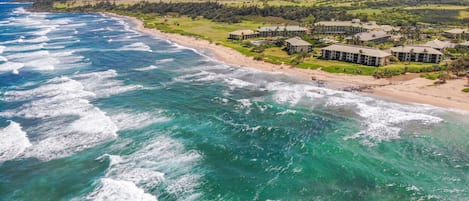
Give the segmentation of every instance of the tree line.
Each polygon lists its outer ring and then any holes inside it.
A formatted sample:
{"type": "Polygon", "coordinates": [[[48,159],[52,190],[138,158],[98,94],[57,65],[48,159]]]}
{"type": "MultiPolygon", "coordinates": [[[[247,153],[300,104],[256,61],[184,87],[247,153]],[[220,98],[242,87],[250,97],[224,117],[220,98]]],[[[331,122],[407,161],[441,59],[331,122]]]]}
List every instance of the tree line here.
{"type": "Polygon", "coordinates": [[[388,7],[405,6],[419,6],[429,4],[450,5],[469,6],[469,0],[394,0],[390,1],[368,1],[363,3],[362,5],[364,5],[369,8],[384,8],[388,7]]]}
{"type": "MultiPolygon", "coordinates": [[[[318,20],[328,20],[332,19],[343,20],[349,20],[353,18],[353,16],[348,14],[344,8],[327,6],[323,7],[309,6],[311,7],[287,6],[256,6],[258,5],[236,7],[226,6],[216,2],[180,2],[176,3],[156,2],[157,3],[142,2],[127,6],[115,4],[108,1],[102,1],[93,5],[89,4],[77,7],[73,7],[67,8],[67,11],[76,11],[81,12],[97,10],[105,10],[109,11],[114,10],[133,12],[152,13],[162,15],[166,15],[171,13],[175,13],[192,17],[196,17],[201,16],[207,19],[218,22],[223,22],[236,23],[241,21],[243,16],[268,16],[281,17],[285,19],[299,21],[309,16],[313,16],[318,20]]],[[[33,9],[41,9],[48,8],[52,9],[52,3],[55,0],[37,0],[33,5],[33,9]]]]}

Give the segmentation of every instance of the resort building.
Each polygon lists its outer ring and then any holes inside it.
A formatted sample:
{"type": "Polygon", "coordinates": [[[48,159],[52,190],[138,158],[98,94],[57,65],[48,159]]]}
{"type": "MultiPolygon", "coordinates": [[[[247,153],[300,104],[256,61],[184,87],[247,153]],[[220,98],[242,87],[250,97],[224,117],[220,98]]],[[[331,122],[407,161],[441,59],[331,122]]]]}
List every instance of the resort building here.
{"type": "Polygon", "coordinates": [[[239,30],[229,33],[229,39],[238,40],[244,40],[246,39],[259,37],[259,33],[255,31],[251,30],[239,30]]]}
{"type": "Polygon", "coordinates": [[[459,48],[469,48],[469,41],[465,41],[465,42],[457,44],[456,47],[459,48]]]}
{"type": "Polygon", "coordinates": [[[303,40],[298,37],[293,37],[295,38],[291,38],[285,41],[287,46],[286,48],[289,54],[299,53],[304,52],[308,52],[312,51],[312,45],[309,43],[303,40]]]}
{"type": "Polygon", "coordinates": [[[336,20],[328,21],[323,21],[316,23],[314,27],[312,32],[316,34],[321,34],[344,35],[351,35],[363,32],[374,30],[380,30],[389,33],[400,30],[398,28],[388,25],[379,25],[374,21],[366,22],[362,22],[358,19],[354,19],[351,21],[334,21],[336,20]]]}
{"type": "Polygon", "coordinates": [[[401,46],[397,47],[391,48],[391,53],[401,61],[414,62],[436,63],[440,63],[442,61],[443,53],[439,51],[428,46],[401,46]]]}
{"type": "Polygon", "coordinates": [[[458,28],[456,29],[452,29],[444,32],[444,36],[445,36],[452,39],[469,39],[469,30],[467,29],[462,29],[458,28]]]}
{"type": "Polygon", "coordinates": [[[262,37],[279,37],[277,36],[285,37],[289,37],[302,36],[307,34],[307,29],[303,27],[297,26],[268,26],[266,27],[260,27],[258,31],[259,31],[259,36],[262,37]]]}
{"type": "Polygon", "coordinates": [[[347,43],[351,44],[360,45],[367,45],[371,43],[378,44],[384,43],[391,40],[391,35],[384,31],[368,31],[370,32],[366,32],[358,33],[350,37],[346,38],[347,42],[347,43]]]}
{"type": "Polygon", "coordinates": [[[378,49],[368,47],[351,45],[339,44],[334,44],[327,47],[321,49],[321,58],[324,59],[344,61],[354,63],[367,65],[372,66],[383,66],[388,64],[392,55],[386,52],[382,51],[378,49]]]}
{"type": "Polygon", "coordinates": [[[454,48],[455,46],[455,44],[450,42],[451,41],[441,41],[437,39],[430,41],[422,45],[423,46],[428,46],[433,48],[439,51],[443,51],[448,48],[454,48]]]}

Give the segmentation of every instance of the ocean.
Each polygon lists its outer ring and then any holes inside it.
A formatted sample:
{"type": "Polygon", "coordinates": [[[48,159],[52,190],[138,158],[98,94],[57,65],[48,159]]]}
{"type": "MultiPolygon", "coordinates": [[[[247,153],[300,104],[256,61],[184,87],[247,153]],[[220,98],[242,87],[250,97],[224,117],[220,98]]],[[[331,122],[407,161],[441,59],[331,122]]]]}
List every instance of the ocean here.
{"type": "Polygon", "coordinates": [[[30,4],[14,3],[2,0],[0,4],[0,200],[218,200],[222,201],[273,200],[441,200],[461,201],[469,200],[469,113],[424,105],[396,103],[360,93],[343,92],[321,87],[310,81],[278,73],[263,72],[229,65],[212,59],[209,53],[184,47],[166,40],[135,31],[128,20],[95,14],[49,13],[33,13],[23,9],[30,4]]]}

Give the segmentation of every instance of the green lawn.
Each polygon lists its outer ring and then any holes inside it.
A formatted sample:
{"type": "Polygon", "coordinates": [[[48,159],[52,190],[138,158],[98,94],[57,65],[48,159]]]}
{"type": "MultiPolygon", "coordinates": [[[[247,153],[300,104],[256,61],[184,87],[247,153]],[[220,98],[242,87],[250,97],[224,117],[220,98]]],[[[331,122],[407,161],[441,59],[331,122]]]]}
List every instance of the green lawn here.
{"type": "MultiPolygon", "coordinates": [[[[282,47],[270,47],[259,53],[251,51],[253,45],[248,45],[244,42],[227,39],[229,32],[241,29],[248,29],[255,30],[262,26],[278,24],[294,24],[297,22],[275,17],[249,16],[243,16],[243,20],[239,23],[226,23],[216,22],[200,17],[192,18],[175,14],[163,17],[155,14],[131,13],[132,12],[114,11],[122,15],[133,16],[144,21],[146,27],[159,29],[164,32],[180,34],[199,38],[234,49],[247,56],[253,57],[276,64],[282,64],[293,65],[302,68],[317,69],[319,68],[327,72],[366,75],[373,75],[378,71],[388,75],[398,75],[407,72],[413,72],[417,73],[424,72],[439,71],[443,67],[433,64],[411,63],[397,63],[382,67],[373,67],[350,63],[328,60],[322,60],[317,58],[319,50],[315,49],[316,54],[312,53],[312,55],[300,60],[298,55],[290,55],[285,52],[282,47]]],[[[273,1],[268,1],[268,5],[280,5],[292,3],[296,3],[296,5],[319,3],[327,3],[326,1],[314,0],[282,1],[277,0],[273,1]]],[[[350,10],[349,14],[365,13],[371,15],[376,14],[376,17],[383,13],[383,10],[392,8],[386,8],[384,9],[370,9],[350,10]]],[[[458,7],[430,5],[422,8],[444,8],[457,10],[458,7]]],[[[60,9],[64,9],[70,5],[58,3],[54,6],[60,9]]],[[[222,0],[221,3],[238,3],[241,1],[226,1],[222,0]]],[[[256,3],[261,2],[260,0],[254,0],[250,3],[256,3]]],[[[389,43],[383,46],[389,46],[389,43]]],[[[174,1],[179,2],[180,0],[174,1]]]]}

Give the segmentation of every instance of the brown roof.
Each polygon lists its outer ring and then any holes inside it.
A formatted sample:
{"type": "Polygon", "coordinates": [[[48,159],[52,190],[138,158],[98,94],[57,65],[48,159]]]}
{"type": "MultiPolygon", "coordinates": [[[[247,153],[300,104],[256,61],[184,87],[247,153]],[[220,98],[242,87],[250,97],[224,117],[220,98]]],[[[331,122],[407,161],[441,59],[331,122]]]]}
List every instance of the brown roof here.
{"type": "Polygon", "coordinates": [[[384,31],[372,31],[368,32],[364,32],[356,34],[355,33],[355,37],[359,37],[359,40],[362,41],[368,41],[380,38],[390,37],[391,35],[388,34],[384,31]]]}
{"type": "Polygon", "coordinates": [[[444,32],[448,33],[455,34],[469,33],[469,30],[465,29],[455,28],[457,29],[452,29],[444,32]]]}
{"type": "Polygon", "coordinates": [[[251,30],[237,30],[230,33],[232,35],[246,35],[255,34],[258,32],[251,30]]]}
{"type": "Polygon", "coordinates": [[[401,46],[397,47],[391,48],[391,52],[402,52],[407,53],[411,52],[418,53],[424,53],[441,55],[444,54],[439,51],[431,47],[427,46],[401,46]]]}
{"type": "Polygon", "coordinates": [[[291,44],[293,46],[310,46],[311,44],[306,41],[303,40],[298,37],[293,37],[295,38],[291,38],[287,40],[286,41],[286,42],[291,44]]]}
{"type": "Polygon", "coordinates": [[[377,57],[384,57],[391,56],[391,54],[375,48],[371,48],[369,47],[352,45],[340,44],[334,44],[329,46],[322,48],[322,50],[326,50],[343,52],[363,55],[377,57]]]}
{"type": "Polygon", "coordinates": [[[259,30],[260,32],[273,31],[285,31],[283,30],[290,31],[307,31],[307,29],[306,28],[295,25],[290,25],[288,26],[270,26],[260,27],[259,30]]]}
{"type": "Polygon", "coordinates": [[[424,46],[428,46],[436,49],[440,49],[451,48],[455,46],[454,44],[449,41],[441,41],[437,39],[435,39],[435,40],[427,42],[424,46]]]}
{"type": "Polygon", "coordinates": [[[466,41],[462,43],[459,43],[460,46],[468,46],[469,48],[469,41],[466,41]]]}

